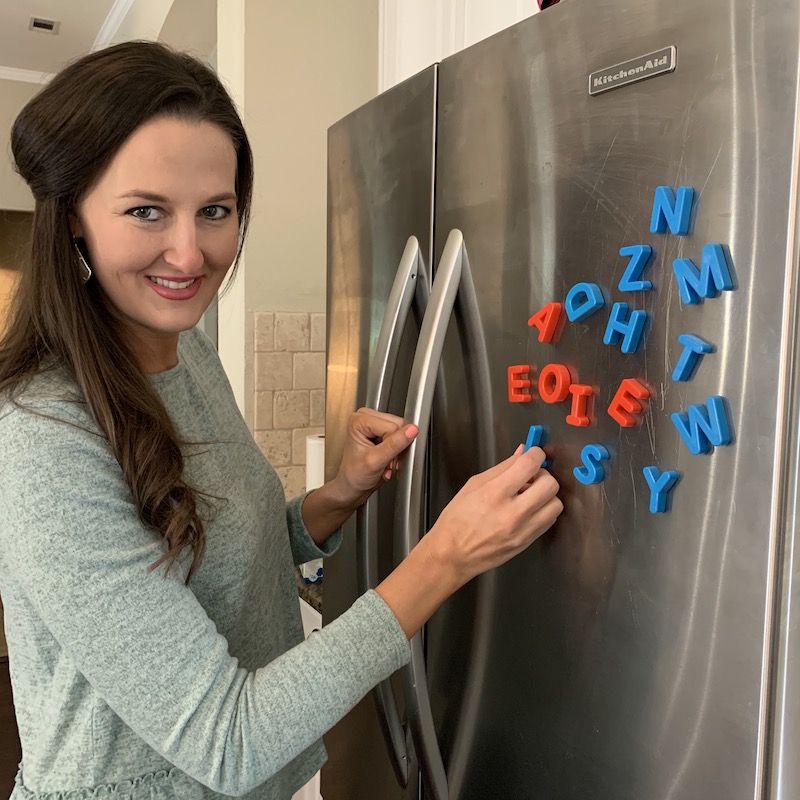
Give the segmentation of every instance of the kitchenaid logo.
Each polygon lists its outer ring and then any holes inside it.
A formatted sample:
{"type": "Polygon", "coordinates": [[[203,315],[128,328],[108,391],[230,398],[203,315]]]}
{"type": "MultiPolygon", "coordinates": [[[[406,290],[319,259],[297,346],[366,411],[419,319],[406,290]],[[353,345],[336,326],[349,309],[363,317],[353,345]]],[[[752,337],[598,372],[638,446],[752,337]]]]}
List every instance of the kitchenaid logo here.
{"type": "Polygon", "coordinates": [[[589,92],[591,96],[655,76],[671,72],[675,69],[677,52],[675,45],[660,50],[593,73],[589,76],[589,92]]]}

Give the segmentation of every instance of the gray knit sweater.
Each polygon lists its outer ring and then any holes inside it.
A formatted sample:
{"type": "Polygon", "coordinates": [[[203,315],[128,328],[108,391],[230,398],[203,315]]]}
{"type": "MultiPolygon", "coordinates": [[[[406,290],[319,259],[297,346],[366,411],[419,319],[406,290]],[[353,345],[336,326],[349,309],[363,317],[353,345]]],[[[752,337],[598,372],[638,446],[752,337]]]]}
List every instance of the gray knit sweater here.
{"type": "Polygon", "coordinates": [[[27,410],[0,405],[0,580],[14,697],[24,755],[13,800],[79,800],[101,798],[205,800],[227,795],[286,800],[322,765],[325,756],[320,737],[378,682],[408,661],[405,635],[391,611],[373,591],[359,599],[347,613],[304,642],[292,565],[328,554],[338,544],[338,533],[320,551],[307,533],[300,514],[302,498],[286,504],[278,477],[256,446],[241,416],[215,351],[201,332],[191,331],[181,335],[178,366],[151,378],[184,440],[205,443],[184,448],[189,482],[216,497],[216,520],[207,527],[207,554],[189,588],[183,584],[187,562],[168,576],[148,569],[163,552],[162,539],[140,523],[129,489],[104,437],[89,417],[73,383],[60,372],[41,374],[22,398],[27,410]]]}

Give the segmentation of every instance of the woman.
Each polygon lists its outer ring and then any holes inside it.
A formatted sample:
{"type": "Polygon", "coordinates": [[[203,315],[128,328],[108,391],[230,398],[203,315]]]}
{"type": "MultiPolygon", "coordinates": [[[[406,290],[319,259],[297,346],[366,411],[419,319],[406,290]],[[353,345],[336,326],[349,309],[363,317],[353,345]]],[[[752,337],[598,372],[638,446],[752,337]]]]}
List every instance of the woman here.
{"type": "Polygon", "coordinates": [[[339,619],[303,643],[292,565],[329,554],[338,546],[340,525],[396,469],[397,459],[418,430],[394,417],[363,408],[350,419],[343,462],[335,480],[287,505],[275,472],[262,457],[243,422],[213,347],[195,327],[238,257],[248,222],[252,185],[252,153],[233,104],[212,71],[193,59],[152,43],[122,44],[83,58],[60,73],[19,115],[12,132],[13,159],[36,199],[30,263],[19,287],[14,318],[0,349],[0,576],[23,761],[12,798],[206,798],[229,795],[287,799],[325,760],[320,737],[374,685],[408,661],[408,641],[444,600],[472,577],[509,559],[551,526],[561,510],[555,481],[541,469],[542,451],[521,452],[469,482],[406,561],[339,619]]]}

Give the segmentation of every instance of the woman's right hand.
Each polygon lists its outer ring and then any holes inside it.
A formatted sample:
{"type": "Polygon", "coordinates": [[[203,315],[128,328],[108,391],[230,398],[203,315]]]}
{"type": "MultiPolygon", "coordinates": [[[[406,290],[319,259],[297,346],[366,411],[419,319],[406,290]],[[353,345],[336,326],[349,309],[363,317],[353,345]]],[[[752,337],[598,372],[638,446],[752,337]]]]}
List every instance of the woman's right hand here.
{"type": "Polygon", "coordinates": [[[546,457],[541,448],[532,448],[524,453],[521,446],[514,455],[493,467],[472,477],[446,507],[423,541],[429,549],[431,559],[441,570],[454,570],[453,579],[461,586],[478,575],[504,563],[524,550],[553,525],[564,508],[557,496],[559,485],[555,478],[541,466],[546,457]]]}
{"type": "Polygon", "coordinates": [[[546,454],[539,448],[532,448],[525,453],[521,446],[510,458],[470,479],[442,512],[436,523],[398,567],[375,589],[393,611],[408,638],[412,637],[448,597],[477,575],[502,564],[526,548],[552,526],[564,507],[557,497],[558,483],[542,466],[546,454]]]}

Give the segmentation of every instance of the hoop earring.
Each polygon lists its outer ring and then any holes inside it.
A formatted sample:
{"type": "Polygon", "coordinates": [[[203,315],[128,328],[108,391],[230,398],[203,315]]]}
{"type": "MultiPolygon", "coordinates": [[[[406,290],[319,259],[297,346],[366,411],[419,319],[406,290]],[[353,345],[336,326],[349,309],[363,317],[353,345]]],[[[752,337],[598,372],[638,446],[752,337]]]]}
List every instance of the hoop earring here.
{"type": "Polygon", "coordinates": [[[92,271],[85,258],[77,242],[77,238],[73,238],[72,243],[77,255],[79,266],[81,273],[81,279],[84,284],[89,281],[92,276],[92,271]]]}

